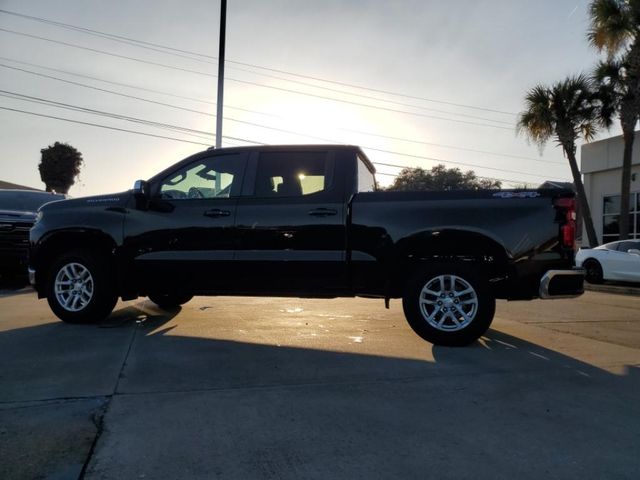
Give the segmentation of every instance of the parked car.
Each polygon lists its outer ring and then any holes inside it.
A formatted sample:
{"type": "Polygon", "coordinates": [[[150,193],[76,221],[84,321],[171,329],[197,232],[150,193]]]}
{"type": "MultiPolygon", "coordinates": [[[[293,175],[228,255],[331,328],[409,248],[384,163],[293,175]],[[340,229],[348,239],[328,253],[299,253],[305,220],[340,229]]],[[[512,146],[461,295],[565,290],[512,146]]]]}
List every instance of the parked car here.
{"type": "Polygon", "coordinates": [[[4,276],[27,275],[29,236],[29,230],[33,226],[38,208],[44,204],[52,201],[64,199],[64,196],[46,192],[23,190],[10,190],[0,189],[0,276],[4,276]]]}
{"type": "Polygon", "coordinates": [[[512,300],[579,296],[583,291],[583,271],[574,269],[575,199],[571,190],[502,190],[426,192],[388,192],[377,189],[373,165],[357,146],[314,146],[265,146],[206,150],[182,161],[146,181],[137,181],[132,191],[53,203],[40,208],[40,218],[31,231],[30,276],[40,298],[46,297],[55,315],[67,322],[95,322],[110,314],[119,296],[124,300],[146,296],[163,308],[175,308],[197,295],[251,295],[325,298],[363,296],[386,299],[402,298],[406,319],[418,335],[438,345],[465,345],[480,337],[488,328],[494,316],[496,297],[512,300]]]}
{"type": "Polygon", "coordinates": [[[640,282],[640,240],[624,240],[609,243],[593,248],[582,248],[577,252],[576,259],[576,264],[584,268],[586,273],[586,280],[590,283],[598,284],[604,280],[634,282],[640,282]]]}

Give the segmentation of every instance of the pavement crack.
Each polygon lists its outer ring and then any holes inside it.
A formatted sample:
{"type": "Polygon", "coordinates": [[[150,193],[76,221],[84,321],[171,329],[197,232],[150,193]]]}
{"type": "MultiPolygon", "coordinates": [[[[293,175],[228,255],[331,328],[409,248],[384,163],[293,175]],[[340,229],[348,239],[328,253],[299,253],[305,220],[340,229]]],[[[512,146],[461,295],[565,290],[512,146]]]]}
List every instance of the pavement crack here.
{"type": "Polygon", "coordinates": [[[120,381],[122,377],[139,328],[141,324],[135,323],[126,352],[120,367],[112,393],[106,396],[103,404],[94,414],[92,419],[96,429],[96,433],[78,478],[80,480],[85,478],[89,465],[93,457],[99,440],[105,428],[105,418],[107,414],[113,398],[117,393],[120,381]]]}
{"type": "Polygon", "coordinates": [[[111,395],[90,395],[86,396],[53,397],[49,398],[30,400],[6,401],[0,402],[0,411],[25,409],[30,408],[36,408],[53,404],[59,403],[74,402],[92,400],[105,400],[111,395]]]}
{"type": "MultiPolygon", "coordinates": [[[[238,385],[202,388],[166,390],[154,390],[134,392],[119,392],[118,397],[132,397],[150,395],[167,395],[201,393],[221,393],[239,391],[248,391],[288,389],[337,387],[346,386],[390,385],[408,383],[417,383],[431,381],[445,376],[449,378],[457,378],[503,376],[519,376],[523,374],[548,374],[548,363],[540,366],[519,369],[518,371],[507,371],[499,369],[488,371],[473,371],[469,372],[449,371],[445,374],[437,374],[417,375],[383,378],[361,379],[339,379],[311,382],[290,382],[250,385],[238,385]]],[[[614,367],[621,366],[617,362],[603,367],[614,367]]]]}

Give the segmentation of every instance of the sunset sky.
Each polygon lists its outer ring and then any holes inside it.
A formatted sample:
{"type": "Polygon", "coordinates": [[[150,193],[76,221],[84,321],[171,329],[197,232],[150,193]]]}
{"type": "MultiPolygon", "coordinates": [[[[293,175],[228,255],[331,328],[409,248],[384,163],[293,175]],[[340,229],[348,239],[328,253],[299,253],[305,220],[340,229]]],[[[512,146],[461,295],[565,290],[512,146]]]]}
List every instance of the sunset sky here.
{"type": "MultiPolygon", "coordinates": [[[[344,143],[361,145],[381,174],[378,180],[387,185],[400,170],[379,163],[430,168],[439,163],[511,182],[537,185],[547,179],[570,181],[570,171],[560,150],[551,142],[542,153],[515,134],[516,113],[522,109],[524,92],[537,82],[552,82],[589,69],[598,57],[585,40],[588,1],[550,0],[450,0],[380,1],[228,0],[225,100],[223,146],[249,145],[248,141],[273,144],[308,143],[344,143]]],[[[214,143],[217,61],[220,3],[210,0],[69,1],[0,0],[0,9],[149,43],[145,49],[135,42],[116,40],[0,12],[0,107],[174,138],[166,139],[89,126],[0,109],[1,132],[0,180],[44,188],[37,170],[41,149],[56,141],[69,142],[83,153],[85,162],[80,181],[69,193],[78,196],[123,190],[179,160],[214,143]],[[125,120],[111,114],[144,120],[146,125],[125,120]],[[99,116],[76,108],[99,110],[99,116]]],[[[619,132],[603,132],[599,138],[619,132]]]]}

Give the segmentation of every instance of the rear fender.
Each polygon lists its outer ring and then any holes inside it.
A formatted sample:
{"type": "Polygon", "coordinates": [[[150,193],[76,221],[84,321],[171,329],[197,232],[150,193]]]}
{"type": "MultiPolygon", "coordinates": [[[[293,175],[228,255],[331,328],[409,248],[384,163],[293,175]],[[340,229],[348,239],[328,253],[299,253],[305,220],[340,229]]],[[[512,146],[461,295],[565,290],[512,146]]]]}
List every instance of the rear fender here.
{"type": "Polygon", "coordinates": [[[433,229],[416,233],[397,242],[391,265],[391,274],[393,291],[391,296],[397,296],[402,294],[407,279],[411,277],[416,268],[423,268],[430,263],[457,262],[472,262],[485,271],[488,278],[495,278],[507,275],[511,257],[505,248],[496,240],[483,233],[468,230],[448,229],[433,229]]]}

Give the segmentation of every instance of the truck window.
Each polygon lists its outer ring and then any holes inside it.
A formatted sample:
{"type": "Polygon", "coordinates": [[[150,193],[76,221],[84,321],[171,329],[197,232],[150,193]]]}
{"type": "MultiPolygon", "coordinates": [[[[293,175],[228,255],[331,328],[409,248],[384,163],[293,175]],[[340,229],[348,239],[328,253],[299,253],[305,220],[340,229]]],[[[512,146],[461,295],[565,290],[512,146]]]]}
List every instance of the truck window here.
{"type": "Polygon", "coordinates": [[[328,173],[327,152],[266,152],[260,154],[257,163],[255,191],[255,196],[266,196],[289,197],[308,195],[326,190],[331,185],[331,179],[328,173]]]}
{"type": "Polygon", "coordinates": [[[160,188],[160,197],[166,199],[174,199],[227,198],[231,196],[231,192],[234,180],[239,181],[244,163],[238,161],[237,155],[226,155],[201,159],[171,174],[162,181],[160,188]]]}
{"type": "Polygon", "coordinates": [[[373,174],[368,168],[366,164],[359,157],[357,162],[358,166],[358,169],[357,173],[358,177],[358,185],[357,192],[372,192],[376,190],[376,185],[375,178],[373,174]]]}

